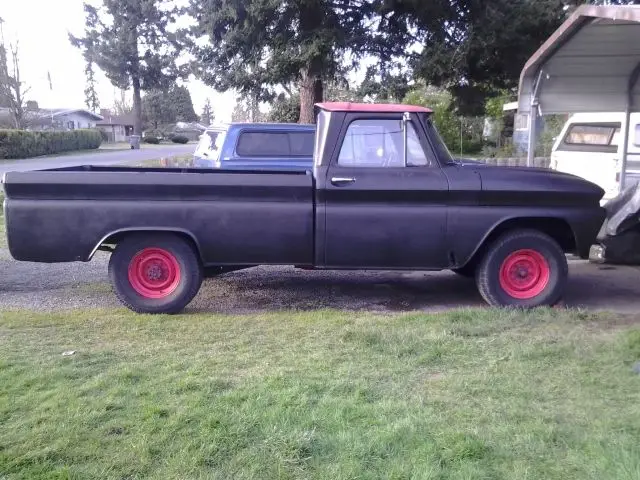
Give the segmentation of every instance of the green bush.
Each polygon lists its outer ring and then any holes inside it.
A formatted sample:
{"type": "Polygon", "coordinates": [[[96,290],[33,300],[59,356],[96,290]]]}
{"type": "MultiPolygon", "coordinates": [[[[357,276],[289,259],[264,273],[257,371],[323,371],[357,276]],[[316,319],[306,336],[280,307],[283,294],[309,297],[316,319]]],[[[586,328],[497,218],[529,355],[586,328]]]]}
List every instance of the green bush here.
{"type": "Polygon", "coordinates": [[[102,137],[99,131],[94,129],[79,130],[52,132],[46,132],[15,130],[0,130],[0,159],[13,159],[26,158],[77,150],[96,149],[102,144],[102,137]]]}
{"type": "Polygon", "coordinates": [[[101,129],[97,129],[97,130],[100,134],[102,139],[102,142],[108,142],[109,138],[107,132],[101,129]]]}
{"type": "Polygon", "coordinates": [[[185,144],[189,141],[188,137],[187,137],[183,135],[176,135],[170,138],[173,143],[185,144]]]}
{"type": "Polygon", "coordinates": [[[420,105],[433,109],[432,119],[444,142],[454,156],[461,154],[476,154],[482,149],[483,143],[482,134],[484,122],[483,117],[461,117],[455,112],[452,95],[446,91],[432,87],[419,86],[408,92],[403,100],[403,104],[420,105]]]}
{"type": "Polygon", "coordinates": [[[154,144],[158,144],[160,143],[160,139],[158,137],[150,136],[146,136],[142,139],[145,143],[154,144]]]}

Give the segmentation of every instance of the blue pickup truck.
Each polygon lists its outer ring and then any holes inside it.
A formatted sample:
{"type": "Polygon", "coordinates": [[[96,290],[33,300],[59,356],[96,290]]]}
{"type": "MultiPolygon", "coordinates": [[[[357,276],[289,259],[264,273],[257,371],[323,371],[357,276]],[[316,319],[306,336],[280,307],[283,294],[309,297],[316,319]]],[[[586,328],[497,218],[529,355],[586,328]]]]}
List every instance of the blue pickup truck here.
{"type": "Polygon", "coordinates": [[[315,125],[307,124],[265,123],[230,123],[209,127],[201,137],[194,153],[193,166],[197,168],[208,168],[242,170],[287,170],[298,171],[312,168],[315,131],[315,125]]]}

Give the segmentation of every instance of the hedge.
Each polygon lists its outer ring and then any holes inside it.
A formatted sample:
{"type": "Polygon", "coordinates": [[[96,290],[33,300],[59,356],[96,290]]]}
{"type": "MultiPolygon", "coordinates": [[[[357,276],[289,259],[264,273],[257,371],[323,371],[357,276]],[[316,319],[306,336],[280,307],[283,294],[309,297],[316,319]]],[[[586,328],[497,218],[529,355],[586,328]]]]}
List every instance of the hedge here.
{"type": "Polygon", "coordinates": [[[160,138],[153,136],[146,136],[142,138],[145,143],[154,144],[159,144],[160,142],[160,138]]]}
{"type": "Polygon", "coordinates": [[[181,135],[175,135],[171,137],[171,141],[174,143],[184,144],[188,143],[189,140],[188,137],[181,135]]]}
{"type": "Polygon", "coordinates": [[[97,149],[102,142],[102,137],[99,131],[94,129],[82,129],[68,131],[50,132],[46,131],[0,130],[0,159],[27,158],[76,150],[97,149]]]}

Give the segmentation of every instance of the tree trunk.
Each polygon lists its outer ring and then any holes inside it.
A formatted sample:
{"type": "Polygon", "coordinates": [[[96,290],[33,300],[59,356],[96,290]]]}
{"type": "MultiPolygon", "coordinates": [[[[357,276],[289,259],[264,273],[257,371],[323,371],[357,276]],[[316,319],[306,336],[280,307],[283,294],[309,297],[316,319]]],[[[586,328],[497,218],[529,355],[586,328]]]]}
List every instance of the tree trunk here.
{"type": "Polygon", "coordinates": [[[134,129],[133,134],[141,136],[142,132],[142,114],[141,93],[140,80],[137,76],[132,78],[133,90],[133,99],[134,129]]]}
{"type": "Polygon", "coordinates": [[[301,71],[301,80],[299,85],[300,95],[300,112],[299,123],[315,123],[314,108],[315,103],[321,102],[323,99],[323,87],[321,77],[310,70],[313,70],[309,68],[301,71]]]}

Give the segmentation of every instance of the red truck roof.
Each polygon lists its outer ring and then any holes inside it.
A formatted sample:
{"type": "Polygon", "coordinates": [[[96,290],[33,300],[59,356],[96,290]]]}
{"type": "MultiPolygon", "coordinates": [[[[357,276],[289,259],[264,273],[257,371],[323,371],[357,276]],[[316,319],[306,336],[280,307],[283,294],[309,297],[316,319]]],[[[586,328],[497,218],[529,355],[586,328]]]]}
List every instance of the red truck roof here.
{"type": "Polygon", "coordinates": [[[389,113],[398,112],[415,112],[432,113],[433,111],[428,108],[420,106],[399,104],[374,104],[364,103],[342,102],[325,102],[316,104],[316,106],[328,111],[371,112],[389,113]]]}

